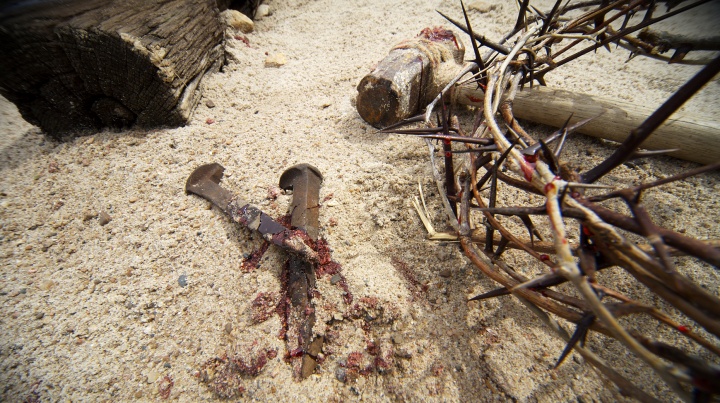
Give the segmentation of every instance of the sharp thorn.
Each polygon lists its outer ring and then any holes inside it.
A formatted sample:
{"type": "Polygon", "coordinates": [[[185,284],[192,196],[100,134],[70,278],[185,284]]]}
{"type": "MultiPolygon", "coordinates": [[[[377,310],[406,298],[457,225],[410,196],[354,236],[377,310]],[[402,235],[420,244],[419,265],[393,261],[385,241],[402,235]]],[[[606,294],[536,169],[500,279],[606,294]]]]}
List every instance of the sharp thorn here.
{"type": "Polygon", "coordinates": [[[493,144],[493,140],[486,138],[476,138],[460,136],[449,135],[439,134],[421,134],[416,137],[424,138],[442,140],[447,140],[460,142],[465,143],[483,145],[489,145],[493,144]]]}
{"type": "Polygon", "coordinates": [[[469,299],[468,301],[477,301],[492,298],[510,294],[510,293],[507,289],[503,287],[504,288],[499,288],[476,296],[469,299]]]}
{"type": "Polygon", "coordinates": [[[573,348],[580,341],[582,346],[584,343],[585,337],[590,327],[595,320],[595,315],[591,313],[588,313],[584,316],[583,316],[577,324],[576,329],[572,336],[566,345],[561,355],[556,363],[554,368],[559,367],[573,348]]]}
{"type": "Polygon", "coordinates": [[[632,160],[653,156],[664,155],[681,150],[678,148],[673,149],[652,150],[638,151],[634,152],[630,158],[632,160]]]}
{"type": "Polygon", "coordinates": [[[509,239],[508,239],[503,236],[502,236],[498,244],[494,254],[492,260],[497,260],[502,254],[506,249],[508,244],[509,244],[509,239]]]}
{"type": "Polygon", "coordinates": [[[490,145],[481,147],[476,148],[472,148],[463,150],[450,150],[449,152],[453,154],[458,154],[476,152],[480,152],[497,151],[497,146],[495,145],[490,145]]]}
{"type": "Polygon", "coordinates": [[[382,133],[392,129],[403,126],[407,124],[413,123],[420,122],[424,121],[424,114],[420,114],[412,117],[407,118],[399,122],[384,128],[377,132],[382,133]]]}
{"type": "Polygon", "coordinates": [[[479,70],[484,70],[485,66],[479,51],[473,32],[467,12],[463,1],[461,0],[461,5],[466,24],[468,32],[471,42],[474,54],[476,59],[475,61],[479,68],[479,70]]]}
{"type": "Polygon", "coordinates": [[[559,164],[554,154],[547,145],[544,140],[540,139],[539,142],[540,143],[543,155],[547,161],[550,169],[554,175],[559,175],[559,164]]]}
{"type": "Polygon", "coordinates": [[[389,133],[400,134],[423,135],[431,135],[439,132],[443,129],[439,127],[435,127],[431,128],[427,128],[407,129],[384,129],[375,133],[381,133],[385,134],[389,133]]]}

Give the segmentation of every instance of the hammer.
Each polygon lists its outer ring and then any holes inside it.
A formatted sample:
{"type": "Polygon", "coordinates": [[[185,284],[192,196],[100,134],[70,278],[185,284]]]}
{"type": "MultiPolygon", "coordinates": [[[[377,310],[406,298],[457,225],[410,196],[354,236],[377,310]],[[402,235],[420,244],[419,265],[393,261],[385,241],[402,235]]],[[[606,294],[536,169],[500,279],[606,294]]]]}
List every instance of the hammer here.
{"type": "MultiPolygon", "coordinates": [[[[379,128],[387,127],[419,113],[449,83],[463,70],[464,45],[451,31],[440,28],[425,28],[417,38],[404,41],[393,47],[387,56],[359,83],[356,107],[361,117],[368,123],[379,128]]],[[[654,110],[645,106],[606,97],[594,96],[539,86],[518,91],[513,101],[514,117],[561,128],[569,115],[578,120],[593,119],[577,131],[584,134],[609,140],[621,142],[651,114],[654,110]]],[[[694,115],[688,112],[678,112],[671,117],[643,143],[642,147],[650,150],[677,149],[667,154],[675,157],[704,164],[720,161],[720,122],[704,115],[694,115]]],[[[453,89],[452,99],[461,104],[481,107],[485,94],[474,85],[457,85],[453,89]]]]}

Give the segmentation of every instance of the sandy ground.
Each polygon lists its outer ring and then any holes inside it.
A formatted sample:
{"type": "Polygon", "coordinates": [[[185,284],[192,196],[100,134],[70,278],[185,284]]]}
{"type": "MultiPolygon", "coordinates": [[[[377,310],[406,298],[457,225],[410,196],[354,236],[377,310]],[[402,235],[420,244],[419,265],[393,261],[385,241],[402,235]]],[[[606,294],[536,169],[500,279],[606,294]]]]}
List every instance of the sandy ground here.
{"type": "MultiPolygon", "coordinates": [[[[468,297],[495,287],[464,258],[456,245],[431,243],[410,203],[421,181],[431,207],[438,206],[424,144],[412,138],[378,134],[358,117],[353,104],[357,83],[394,44],[442,21],[435,8],[457,17],[462,16],[456,1],[289,1],[268,1],[273,14],[256,22],[255,32],[247,35],[249,45],[231,38],[228,43],[229,60],[223,71],[204,80],[204,98],[187,127],[148,131],[102,132],[62,144],[46,139],[38,129],[24,122],[8,101],[0,102],[0,400],[83,401],[154,401],[172,383],[168,398],[185,402],[218,399],[197,377],[206,361],[228,354],[249,363],[265,351],[277,352],[257,376],[242,377],[246,400],[311,401],[343,400],[478,401],[607,401],[623,399],[612,384],[573,354],[561,368],[551,369],[564,345],[515,299],[504,297],[481,304],[465,302],[468,297]],[[284,254],[271,247],[256,270],[241,271],[242,258],[262,245],[259,236],[237,226],[203,200],[184,193],[185,178],[200,164],[219,161],[228,171],[223,184],[278,218],[286,213],[290,195],[273,196],[280,174],[293,163],[311,163],[323,173],[321,229],[346,280],[354,301],[347,305],[335,276],[318,278],[318,331],[328,336],[318,372],[301,383],[293,380],[277,314],[259,321],[266,308],[253,303],[261,292],[273,304],[279,296],[284,254]],[[264,67],[266,55],[285,53],[288,63],[278,68],[264,67]],[[385,362],[357,377],[351,369],[368,367],[378,356],[385,362]],[[97,216],[111,217],[105,226],[97,216]]],[[[601,51],[548,76],[549,85],[656,106],[699,69],[637,58],[625,64],[627,53],[619,49],[612,54],[601,51]]],[[[648,192],[646,201],[660,224],[700,238],[718,238],[719,174],[711,174],[648,192]]],[[[667,388],[615,342],[592,335],[588,345],[647,391],[668,401],[667,388]]],[[[693,163],[661,157],[621,167],[606,180],[624,184],[652,180],[695,167],[693,163]]],[[[505,0],[492,12],[471,14],[476,30],[497,39],[514,24],[515,5],[505,0]]],[[[604,142],[579,136],[571,141],[568,156],[577,155],[577,164],[598,162],[614,149],[604,142]]],[[[720,89],[716,79],[685,108],[697,113],[716,115],[720,89]]],[[[715,293],[720,283],[717,272],[680,259],[684,271],[715,293]]],[[[616,273],[616,287],[630,295],[648,296],[635,282],[616,273]]],[[[440,210],[433,217],[436,227],[444,227],[440,210]]],[[[538,1],[539,9],[550,9],[552,2],[538,1]]],[[[649,323],[645,330],[653,335],[657,326],[649,323]]],[[[532,126],[538,134],[551,129],[532,126]]]]}

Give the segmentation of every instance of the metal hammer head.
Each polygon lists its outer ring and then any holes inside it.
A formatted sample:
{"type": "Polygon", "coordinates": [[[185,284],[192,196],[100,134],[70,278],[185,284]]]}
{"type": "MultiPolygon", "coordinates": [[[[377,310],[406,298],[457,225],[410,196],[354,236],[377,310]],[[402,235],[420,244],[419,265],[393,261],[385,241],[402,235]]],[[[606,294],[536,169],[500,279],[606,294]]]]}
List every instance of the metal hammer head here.
{"type": "Polygon", "coordinates": [[[304,229],[313,240],[317,240],[319,233],[319,189],[323,178],[318,169],[308,164],[298,164],[287,169],[281,176],[279,183],[279,187],[285,190],[292,189],[293,193],[293,199],[290,211],[292,216],[291,221],[291,225],[295,227],[304,229]]]}

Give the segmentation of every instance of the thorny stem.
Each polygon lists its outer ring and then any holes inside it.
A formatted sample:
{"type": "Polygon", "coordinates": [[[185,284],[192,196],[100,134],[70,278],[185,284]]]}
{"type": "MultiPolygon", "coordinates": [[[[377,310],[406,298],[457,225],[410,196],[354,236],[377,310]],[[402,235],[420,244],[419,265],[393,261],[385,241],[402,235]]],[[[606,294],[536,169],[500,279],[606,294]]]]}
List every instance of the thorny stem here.
{"type": "Polygon", "coordinates": [[[639,30],[653,24],[693,8],[712,0],[700,0],[696,2],[684,7],[668,13],[664,15],[641,23],[633,27],[622,30],[600,42],[590,46],[569,56],[562,60],[554,63],[553,65],[545,68],[536,73],[538,77],[543,77],[546,73],[599,48],[613,42],[639,30]]]}
{"type": "Polygon", "coordinates": [[[520,7],[517,19],[515,26],[513,30],[517,31],[524,27],[526,25],[525,14],[527,11],[529,3],[529,0],[522,0],[522,3],[520,7]]]}
{"type": "MultiPolygon", "coordinates": [[[[720,252],[714,247],[696,239],[686,236],[664,228],[657,228],[657,232],[661,235],[666,243],[688,254],[703,260],[716,267],[720,267],[720,252]]],[[[594,214],[607,223],[617,227],[637,234],[641,234],[641,228],[634,219],[601,206],[580,198],[575,200],[580,204],[584,206],[594,214]]],[[[574,215],[574,218],[578,218],[582,219],[581,215],[574,215]]]]}
{"type": "MultiPolygon", "coordinates": [[[[550,267],[553,267],[551,262],[542,260],[539,253],[531,247],[527,245],[529,242],[522,242],[497,221],[495,217],[491,214],[483,212],[490,225],[494,228],[498,229],[502,236],[510,240],[511,245],[517,245],[518,248],[523,250],[538,260],[543,262],[550,267]]],[[[484,206],[477,187],[473,186],[471,189],[473,197],[479,206],[484,206]]],[[[477,183],[476,172],[477,171],[473,170],[470,173],[472,182],[477,183]]]]}
{"type": "MultiPolygon", "coordinates": [[[[534,35],[536,31],[540,29],[539,25],[534,27],[530,28],[526,34],[518,40],[516,44],[511,51],[506,57],[500,67],[497,71],[501,77],[507,77],[505,73],[506,73],[508,67],[515,56],[523,47],[528,40],[534,35]]],[[[501,100],[501,96],[497,96],[493,105],[492,109],[493,113],[496,111],[501,100]]],[[[497,84],[496,84],[498,88],[495,89],[496,93],[501,94],[503,89],[499,87],[504,80],[498,80],[497,84]]],[[[488,82],[488,89],[489,91],[492,87],[488,82]]]]}
{"type": "Polygon", "coordinates": [[[541,36],[545,35],[548,31],[548,29],[552,23],[556,13],[558,11],[559,7],[563,0],[556,0],[556,1],[552,9],[547,15],[539,34],[541,36]]]}
{"type": "MultiPolygon", "coordinates": [[[[682,254],[691,255],[703,260],[717,267],[720,266],[720,245],[715,241],[701,241],[658,226],[656,230],[667,244],[676,249],[682,254]]],[[[589,199],[578,198],[576,201],[586,207],[608,224],[636,234],[642,234],[642,229],[632,217],[626,216],[590,202],[589,199]]],[[[484,209],[494,214],[511,215],[527,214],[532,215],[547,215],[547,211],[541,207],[524,207],[518,208],[504,207],[490,210],[484,209]]],[[[563,207],[562,211],[564,217],[583,220],[585,216],[581,210],[569,207],[563,207]]]]}
{"type": "MultiPolygon", "coordinates": [[[[451,141],[449,140],[443,140],[443,147],[445,166],[445,184],[446,194],[451,198],[456,198],[457,190],[455,182],[455,177],[451,141]]],[[[446,104],[442,102],[442,122],[443,135],[449,136],[449,127],[450,123],[448,117],[449,113],[446,113],[446,104]]],[[[450,204],[453,214],[457,216],[457,202],[452,202],[450,204]]]]}
{"type": "Polygon", "coordinates": [[[698,175],[705,172],[720,169],[720,162],[707,165],[669,177],[652,182],[635,186],[631,188],[614,191],[604,195],[589,197],[588,200],[593,202],[597,202],[607,200],[607,199],[620,196],[622,191],[627,190],[633,193],[681,180],[687,178],[698,175]]]}
{"type": "MultiPolygon", "coordinates": [[[[506,55],[510,52],[510,49],[502,45],[492,41],[483,36],[473,32],[471,37],[480,42],[481,46],[486,46],[491,49],[499,53],[506,55]]],[[[467,26],[452,18],[446,15],[439,11],[437,11],[438,13],[451,23],[467,34],[470,34],[467,26]]]]}
{"type": "MultiPolygon", "coordinates": [[[[589,303],[594,313],[608,328],[614,336],[620,340],[653,368],[680,396],[687,397],[685,392],[678,385],[676,379],[686,379],[685,375],[672,365],[667,365],[647,350],[622,328],[615,318],[599,300],[585,278],[580,273],[568,245],[562,220],[558,200],[558,190],[566,186],[566,182],[556,178],[542,161],[537,161],[536,168],[529,167],[516,150],[511,150],[511,158],[515,164],[510,164],[512,169],[523,175],[538,188],[542,188],[547,198],[547,208],[551,226],[553,230],[558,260],[558,272],[571,281],[589,303]],[[528,168],[532,174],[528,178],[528,168]]],[[[501,97],[503,88],[496,88],[500,73],[505,69],[501,66],[495,71],[489,71],[488,89],[495,89],[487,92],[484,101],[486,122],[499,149],[504,150],[511,146],[501,133],[494,118],[493,97],[501,97]]],[[[583,207],[571,199],[571,207],[583,207]]],[[[609,231],[614,234],[611,227],[609,231]]]]}
{"type": "MultiPolygon", "coordinates": [[[[684,374],[672,365],[666,364],[646,349],[623,328],[614,316],[600,301],[598,297],[578,268],[570,251],[563,224],[558,201],[559,189],[565,186],[565,182],[559,179],[555,179],[548,182],[545,188],[548,213],[554,237],[559,263],[558,272],[572,282],[585,299],[589,303],[594,314],[607,326],[617,339],[621,341],[654,369],[679,396],[689,397],[679,385],[676,380],[685,378],[684,374]]],[[[539,163],[537,169],[543,177],[552,176],[544,164],[539,163]]]]}
{"type": "MultiPolygon", "coordinates": [[[[643,402],[659,402],[659,401],[634,385],[614,370],[601,358],[589,350],[576,344],[573,349],[580,354],[584,359],[588,361],[621,388],[622,393],[635,398],[643,402]]],[[[569,341],[571,337],[556,321],[539,308],[522,297],[517,298],[549,327],[559,335],[564,341],[569,341]]]]}
{"type": "MultiPolygon", "coordinates": [[[[592,314],[599,319],[590,326],[594,330],[615,338],[651,366],[680,398],[687,400],[691,397],[679,384],[690,385],[703,393],[716,393],[693,382],[704,382],[714,368],[672,346],[650,340],[634,331],[621,326],[616,318],[632,314],[647,314],[695,341],[716,354],[720,349],[651,306],[638,303],[596,283],[594,275],[589,280],[579,268],[574,252],[580,253],[582,267],[591,273],[614,264],[621,267],[700,326],[717,335],[720,330],[718,299],[675,271],[670,257],[671,247],[720,267],[720,253],[715,244],[702,242],[655,225],[639,202],[639,194],[642,190],[668,182],[671,178],[593,198],[584,198],[583,194],[572,181],[591,183],[635,154],[639,145],[683,103],[720,70],[720,56],[682,88],[636,129],[616,153],[579,179],[579,174],[556,161],[562,169],[553,172],[542,158],[552,159],[552,150],[525,155],[515,148],[496,121],[497,109],[526,79],[520,75],[547,62],[548,67],[536,73],[539,80],[549,71],[597,48],[626,38],[627,34],[709,1],[703,0],[656,18],[648,13],[640,24],[626,28],[627,18],[617,33],[609,29],[612,21],[631,14],[649,2],[642,0],[594,1],[599,7],[559,28],[558,15],[575,6],[566,6],[563,11],[558,0],[549,15],[526,16],[530,1],[523,0],[516,27],[498,43],[490,47],[504,55],[493,53],[485,59],[489,67],[483,71],[488,82],[481,112],[475,126],[486,129],[472,132],[472,138],[490,138],[499,152],[508,156],[506,166],[525,181],[506,175],[499,170],[501,162],[487,163],[490,155],[478,150],[469,154],[459,174],[462,191],[455,197],[441,187],[441,177],[435,164],[434,149],[429,142],[431,163],[439,192],[445,193],[442,202],[465,254],[478,269],[510,290],[556,331],[563,330],[543,310],[576,323],[592,314]],[[483,164],[493,178],[490,200],[494,200],[497,190],[497,179],[545,198],[545,212],[553,238],[556,263],[538,253],[533,247],[515,237],[492,215],[505,213],[526,217],[537,212],[531,206],[513,212],[508,209],[487,209],[480,195],[477,171],[483,164]],[[540,293],[531,288],[545,277],[527,280],[501,259],[500,254],[506,245],[519,247],[572,283],[582,298],[571,296],[546,288],[540,293]],[[470,210],[478,206],[491,229],[486,231],[486,246],[496,242],[492,229],[501,232],[499,251],[486,250],[484,256],[472,239],[481,230],[473,229],[470,210]],[[549,58],[537,56],[540,50],[575,32],[590,34],[549,58]],[[567,238],[564,218],[579,219],[583,231],[581,249],[573,251],[567,238]],[[611,197],[624,197],[634,216],[626,216],[593,203],[611,197]],[[618,228],[638,233],[646,237],[656,252],[637,246],[622,236],[618,228]],[[595,40],[594,44],[556,63],[551,59],[581,42],[595,40]],[[501,44],[527,29],[509,50],[501,44]],[[598,296],[598,291],[621,301],[603,304],[598,296]],[[461,204],[457,215],[451,211],[449,197],[461,204]],[[539,19],[544,19],[542,26],[530,26],[539,19]],[[612,9],[620,9],[614,15],[609,14],[612,9]],[[555,176],[560,171],[566,180],[555,176]]],[[[626,392],[641,400],[653,399],[584,348],[570,344],[626,392]]],[[[503,105],[503,117],[515,133],[523,133],[522,127],[514,120],[512,109],[503,105]]],[[[477,64],[471,62],[442,93],[446,93],[465,73],[477,70],[477,64]]],[[[427,123],[439,97],[426,108],[425,119],[427,123]]],[[[678,175],[673,181],[689,176],[678,175]]]]}

